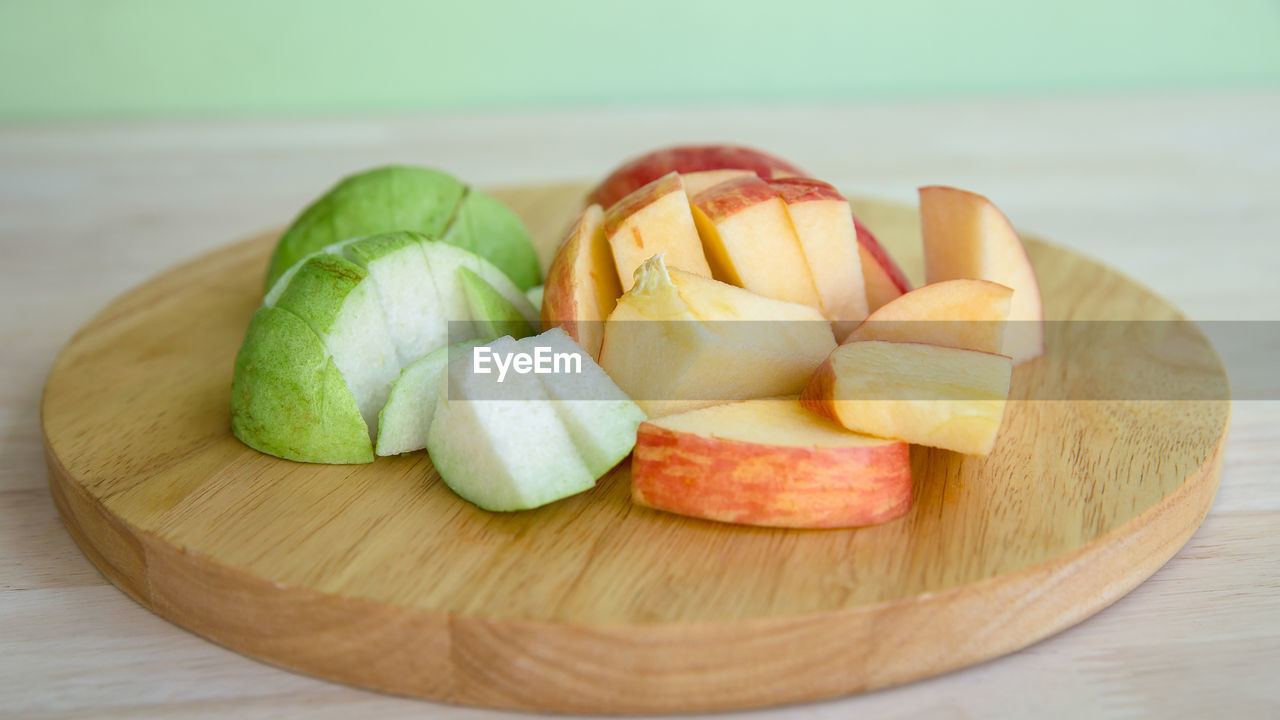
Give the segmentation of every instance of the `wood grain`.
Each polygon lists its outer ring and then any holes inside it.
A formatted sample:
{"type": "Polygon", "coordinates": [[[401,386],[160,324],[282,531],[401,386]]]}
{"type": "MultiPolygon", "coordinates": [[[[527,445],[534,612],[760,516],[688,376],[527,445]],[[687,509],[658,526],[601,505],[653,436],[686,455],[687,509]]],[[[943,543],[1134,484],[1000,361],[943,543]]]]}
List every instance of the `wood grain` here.
{"type": "MultiPolygon", "coordinates": [[[[735,527],[666,515],[630,505],[625,467],[602,480],[594,491],[535,511],[501,516],[478,511],[446,490],[422,454],[355,467],[299,465],[255,453],[232,439],[226,422],[231,362],[254,306],[271,238],[260,237],[222,249],[151,280],[108,306],[67,344],[48,377],[42,411],[50,486],[75,540],[112,581],[155,612],[231,648],[318,676],[387,691],[497,707],[606,712],[681,711],[770,705],[849,693],[942,672],[1015,650],[1087,617],[1140,583],[1181,547],[1206,514],[1217,487],[1229,407],[1228,401],[1056,401],[1036,399],[1048,386],[1125,378],[1109,357],[1044,358],[1019,368],[1003,438],[985,461],[922,449],[913,451],[917,507],[900,523],[854,531],[804,532],[735,527]]],[[[1031,242],[1050,320],[1174,319],[1178,311],[1139,285],[1067,250],[1031,242]]],[[[563,185],[502,193],[538,238],[544,261],[584,190],[563,185]]],[[[1222,370],[1202,336],[1175,324],[1194,361],[1145,356],[1141,380],[1198,383],[1222,370]]],[[[859,202],[859,215],[910,268],[916,220],[911,210],[859,202]]]]}

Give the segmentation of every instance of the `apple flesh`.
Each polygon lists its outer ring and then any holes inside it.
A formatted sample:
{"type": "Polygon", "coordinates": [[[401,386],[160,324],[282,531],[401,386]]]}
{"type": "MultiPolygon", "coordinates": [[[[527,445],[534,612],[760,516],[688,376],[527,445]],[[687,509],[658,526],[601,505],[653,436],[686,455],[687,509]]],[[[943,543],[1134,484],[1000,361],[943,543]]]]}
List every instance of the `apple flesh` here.
{"type": "Polygon", "coordinates": [[[427,258],[431,274],[441,300],[441,316],[447,321],[448,333],[444,345],[477,338],[480,330],[472,322],[472,303],[459,270],[467,269],[483,280],[513,307],[530,323],[538,323],[538,312],[530,303],[522,291],[494,265],[478,255],[443,242],[427,240],[422,246],[427,258]]]}
{"type": "Polygon", "coordinates": [[[999,284],[981,280],[960,279],[933,283],[908,292],[876,310],[845,339],[845,343],[870,340],[921,343],[973,350],[995,354],[1001,354],[1012,289],[999,284]]]}
{"type": "Polygon", "coordinates": [[[1019,364],[1044,353],[1043,307],[1036,275],[1020,239],[1007,217],[984,196],[951,187],[930,186],[919,189],[926,278],[929,283],[962,278],[987,280],[1007,286],[1013,290],[1002,352],[1019,364]]]}
{"type": "Polygon", "coordinates": [[[708,170],[681,174],[687,195],[692,198],[701,192],[721,183],[738,178],[755,176],[754,172],[748,170],[734,169],[725,169],[721,170],[708,170]]]}
{"type": "Polygon", "coordinates": [[[755,400],[706,408],[642,423],[632,461],[632,498],[637,504],[670,512],[717,521],[762,526],[802,528],[854,527],[883,523],[900,517],[909,511],[912,499],[909,452],[906,443],[847,432],[841,426],[806,412],[794,397],[755,400]]]}
{"type": "Polygon", "coordinates": [[[817,307],[821,304],[810,270],[783,201],[773,187],[758,177],[748,176],[722,182],[691,198],[693,216],[713,277],[774,299],[817,307]]]}
{"type": "Polygon", "coordinates": [[[798,392],[835,345],[829,321],[812,307],[767,298],[715,280],[666,267],[662,255],[647,260],[636,274],[637,284],[621,298],[606,323],[600,363],[606,372],[651,418],[715,404],[798,392]]]}
{"type": "Polygon", "coordinates": [[[707,263],[679,173],[672,172],[664,175],[624,197],[605,212],[604,233],[610,246],[621,287],[625,293],[634,283],[634,273],[641,263],[655,255],[666,253],[668,265],[710,278],[711,270],[707,263]]]}
{"type": "Polygon", "coordinates": [[[405,366],[446,343],[448,327],[442,312],[441,303],[422,245],[428,238],[417,233],[394,232],[347,241],[325,249],[364,267],[375,286],[386,324],[396,348],[399,367],[405,366]]]}
{"type": "Polygon", "coordinates": [[[987,455],[993,447],[1000,427],[1009,391],[1012,365],[1009,357],[976,351],[915,343],[866,341],[843,344],[817,369],[801,396],[801,403],[810,410],[853,431],[974,455],[987,455]]]}
{"type": "Polygon", "coordinates": [[[798,238],[820,299],[823,312],[831,321],[844,324],[863,320],[868,315],[868,304],[856,230],[848,201],[831,184],[808,178],[773,179],[768,183],[781,197],[798,238]]]}
{"type": "Polygon", "coordinates": [[[859,222],[855,216],[854,221],[869,310],[873,311],[910,290],[911,286],[905,274],[874,236],[871,231],[859,222]]]}
{"type": "Polygon", "coordinates": [[[671,172],[692,173],[704,171],[733,169],[750,171],[766,179],[781,174],[802,175],[806,173],[787,161],[764,152],[746,147],[730,145],[700,145],[663,148],[630,160],[612,171],[607,178],[588,195],[587,203],[600,205],[606,209],[635,190],[671,172]]]}
{"type": "Polygon", "coordinates": [[[469,268],[464,267],[458,269],[458,279],[463,287],[466,297],[475,335],[486,340],[509,335],[517,340],[535,334],[535,328],[513,303],[501,294],[490,284],[469,268]]]}
{"type": "Polygon", "coordinates": [[[599,205],[591,205],[585,209],[575,223],[554,258],[549,269],[541,305],[542,328],[561,327],[595,359],[599,358],[605,320],[612,311],[622,290],[610,247],[604,232],[604,213],[599,205]]]}

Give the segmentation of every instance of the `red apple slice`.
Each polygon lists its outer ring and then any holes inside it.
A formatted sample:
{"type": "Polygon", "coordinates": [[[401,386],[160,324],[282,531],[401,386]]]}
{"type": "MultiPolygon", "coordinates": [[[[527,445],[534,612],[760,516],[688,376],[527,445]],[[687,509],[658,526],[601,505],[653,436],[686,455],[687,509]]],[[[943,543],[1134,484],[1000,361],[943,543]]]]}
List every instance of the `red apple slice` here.
{"type": "Polygon", "coordinates": [[[777,192],[769,184],[755,176],[746,176],[718,184],[692,198],[693,216],[713,277],[771,298],[820,308],[821,303],[814,285],[814,280],[785,207],[777,192]]]}
{"type": "Polygon", "coordinates": [[[869,310],[873,311],[910,290],[911,286],[905,274],[889,255],[868,228],[861,224],[855,217],[854,221],[869,310]]]}
{"type": "Polygon", "coordinates": [[[801,395],[801,404],[818,414],[834,420],[852,431],[976,455],[986,455],[992,449],[999,431],[1010,386],[1012,363],[1009,357],[976,351],[916,343],[865,341],[841,345],[820,366],[801,395]]]}
{"type": "Polygon", "coordinates": [[[981,280],[960,279],[933,283],[907,293],[889,302],[874,312],[845,339],[845,343],[870,340],[922,343],[967,349],[996,354],[1001,352],[1012,290],[999,284],[981,280]]]}
{"type": "Polygon", "coordinates": [[[805,173],[785,160],[761,151],[746,147],[730,145],[697,145],[669,147],[654,151],[633,159],[616,168],[607,178],[588,195],[587,204],[595,203],[607,208],[636,189],[670,172],[691,173],[708,170],[734,169],[751,171],[763,178],[771,177],[775,171],[798,175],[805,173]]]}
{"type": "Polygon", "coordinates": [[[1036,357],[1044,353],[1043,308],[1037,278],[1021,241],[1007,217],[984,196],[951,187],[931,186],[919,188],[926,277],[928,282],[965,278],[988,280],[1010,287],[1013,291],[1002,353],[1011,356],[1016,364],[1036,357]]]}
{"type": "Polygon", "coordinates": [[[868,315],[868,306],[855,226],[847,200],[830,184],[810,178],[773,179],[768,183],[782,198],[811,272],[824,314],[832,321],[851,323],[863,320],[868,315]]]}
{"type": "Polygon", "coordinates": [[[595,361],[599,358],[604,323],[622,292],[611,251],[603,230],[604,214],[599,205],[590,205],[575,223],[552,261],[545,283],[541,316],[544,331],[561,326],[595,361]]]}
{"type": "Polygon", "coordinates": [[[689,201],[679,174],[671,172],[629,194],[607,210],[604,220],[604,232],[610,246],[621,287],[625,292],[633,286],[635,269],[648,258],[665,253],[667,265],[710,278],[712,272],[703,253],[702,245],[690,210],[689,201]]]}
{"type": "Polygon", "coordinates": [[[632,461],[632,498],[639,505],[710,520],[760,526],[807,528],[855,527],[887,522],[908,513],[912,499],[909,454],[905,443],[850,433],[834,423],[805,411],[793,397],[756,400],[707,408],[642,423],[632,461]]]}
{"type": "Polygon", "coordinates": [[[732,169],[724,169],[722,170],[711,170],[686,173],[681,173],[687,195],[691,198],[708,189],[723,182],[743,177],[754,176],[754,173],[748,170],[732,169]]]}

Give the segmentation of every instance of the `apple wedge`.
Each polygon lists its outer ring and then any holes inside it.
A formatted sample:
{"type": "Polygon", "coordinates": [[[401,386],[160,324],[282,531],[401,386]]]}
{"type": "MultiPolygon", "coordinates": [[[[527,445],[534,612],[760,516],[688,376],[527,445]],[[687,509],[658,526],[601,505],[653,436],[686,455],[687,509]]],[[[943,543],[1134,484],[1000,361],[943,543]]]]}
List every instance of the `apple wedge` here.
{"type": "Polygon", "coordinates": [[[604,232],[604,213],[599,205],[590,205],[578,218],[554,258],[549,269],[541,305],[542,328],[561,327],[595,359],[599,358],[605,320],[612,311],[622,290],[610,247],[604,232]]]}
{"type": "Polygon", "coordinates": [[[973,350],[995,354],[1001,354],[1012,289],[996,283],[981,280],[961,279],[933,283],[908,292],[880,307],[850,333],[844,343],[872,340],[921,343],[973,350]]]}
{"type": "Polygon", "coordinates": [[[806,408],[857,432],[975,455],[988,455],[999,432],[1010,385],[1012,362],[1007,356],[927,344],[875,341],[846,343],[835,350],[815,373],[800,398],[806,408]]]}
{"type": "Polygon", "coordinates": [[[881,523],[901,517],[910,509],[912,498],[909,451],[906,443],[847,432],[843,427],[807,412],[793,397],[755,400],[706,408],[641,423],[632,463],[632,498],[637,504],[670,512],[717,521],[762,526],[802,528],[856,527],[881,523]]]}
{"type": "Polygon", "coordinates": [[[471,301],[459,271],[464,268],[472,272],[490,286],[524,317],[530,323],[538,323],[538,312],[519,288],[493,264],[473,253],[443,242],[426,240],[421,246],[426,255],[432,278],[441,301],[441,315],[449,323],[447,343],[451,344],[476,338],[478,331],[472,322],[471,301]]]}
{"type": "Polygon", "coordinates": [[[803,175],[803,171],[781,158],[747,147],[731,145],[698,145],[669,147],[650,152],[629,161],[618,167],[588,195],[587,204],[598,204],[607,209],[620,199],[637,189],[671,172],[692,173],[703,171],[733,169],[750,171],[765,179],[779,173],[803,175]]]}
{"type": "Polygon", "coordinates": [[[854,217],[854,221],[869,310],[873,311],[910,290],[911,286],[906,276],[871,232],[854,217]]]}
{"type": "Polygon", "coordinates": [[[855,323],[867,318],[868,304],[856,230],[848,201],[831,184],[808,178],[771,179],[768,184],[778,193],[785,205],[812,276],[825,315],[835,323],[855,323]]]}
{"type": "Polygon", "coordinates": [[[407,232],[394,232],[352,240],[326,249],[364,267],[376,289],[387,327],[396,348],[399,366],[403,367],[446,343],[448,330],[438,294],[422,246],[429,239],[424,235],[407,232]]]}
{"type": "Polygon", "coordinates": [[[820,308],[821,304],[813,277],[785,205],[774,187],[754,175],[720,183],[691,198],[693,216],[713,277],[770,298],[820,308]]]}
{"type": "Polygon", "coordinates": [[[1007,217],[984,196],[951,187],[930,186],[919,189],[926,278],[929,283],[962,278],[988,280],[1013,289],[1002,354],[1011,356],[1015,363],[1022,363],[1044,353],[1043,307],[1036,275],[1020,239],[1007,217]]]}
{"type": "Polygon", "coordinates": [[[510,511],[534,508],[594,487],[595,477],[587,469],[536,374],[478,372],[473,354],[486,347],[489,357],[502,357],[509,366],[519,349],[509,336],[476,348],[448,364],[440,380],[439,394],[428,431],[427,447],[436,470],[447,485],[462,498],[488,511],[510,511]]]}
{"type": "Polygon", "coordinates": [[[475,336],[486,340],[509,335],[517,340],[536,334],[536,329],[514,304],[500,293],[490,284],[469,268],[463,267],[458,269],[458,278],[464,290],[466,297],[475,336]]]}
{"type": "Polygon", "coordinates": [[[722,169],[718,170],[709,170],[694,172],[682,172],[681,175],[687,195],[691,198],[703,191],[723,182],[743,177],[755,176],[755,173],[749,170],[735,169],[722,169]]]}
{"type": "Polygon", "coordinates": [[[679,174],[672,171],[624,197],[606,211],[604,219],[604,233],[610,246],[621,287],[625,293],[634,283],[634,273],[641,263],[654,255],[665,253],[670,266],[710,278],[711,274],[689,206],[689,201],[679,174]]]}
{"type": "Polygon", "coordinates": [[[600,363],[606,372],[651,418],[715,404],[798,392],[835,345],[830,324],[816,308],[772,299],[708,278],[667,267],[661,254],[646,261],[636,274],[636,285],[622,297],[606,323],[600,363]]]}

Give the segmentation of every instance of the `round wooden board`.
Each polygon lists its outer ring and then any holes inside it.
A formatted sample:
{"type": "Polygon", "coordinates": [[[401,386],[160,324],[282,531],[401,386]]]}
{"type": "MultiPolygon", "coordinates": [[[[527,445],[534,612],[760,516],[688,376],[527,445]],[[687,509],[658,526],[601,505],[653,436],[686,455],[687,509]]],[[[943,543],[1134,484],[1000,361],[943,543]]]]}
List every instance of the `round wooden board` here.
{"type": "MultiPolygon", "coordinates": [[[[42,411],[51,492],[76,542],[112,582],[163,617],[234,650],[289,668],[353,685],[463,704],[580,712],[673,712],[762,706],[836,696],[925,677],[1011,652],[1087,618],[1146,579],[1184,544],[1207,513],[1219,482],[1229,400],[1033,400],[1047,386],[1226,382],[1209,342],[1189,324],[1158,340],[1133,373],[1104,356],[1066,368],[1053,352],[1068,343],[1051,324],[1049,355],[1018,368],[1001,439],[985,460],[914,447],[915,508],[902,521],[860,530],[802,531],[741,527],[683,518],[631,505],[626,462],[589,492],[534,511],[492,515],[463,502],[442,484],[423,452],[353,467],[295,464],[254,452],[230,436],[228,414],[232,361],[257,303],[272,238],[265,235],[218,250],[155,278],[110,304],[68,343],[48,377],[42,411]]],[[[1050,320],[1178,319],[1178,311],[1139,285],[1068,250],[1029,240],[1050,320]]],[[[578,185],[498,192],[527,221],[545,262],[583,195],[578,185]]],[[[856,201],[859,214],[919,281],[919,221],[913,209],[856,201]]]]}

